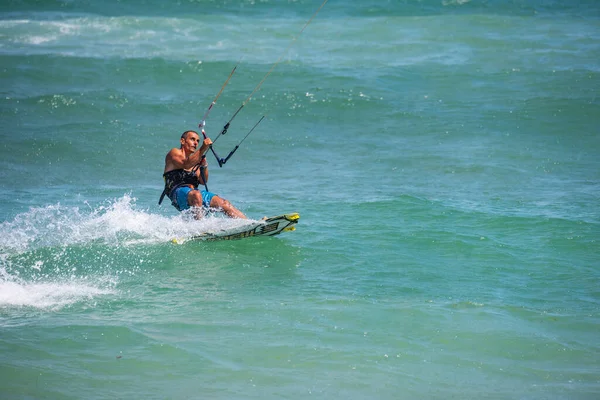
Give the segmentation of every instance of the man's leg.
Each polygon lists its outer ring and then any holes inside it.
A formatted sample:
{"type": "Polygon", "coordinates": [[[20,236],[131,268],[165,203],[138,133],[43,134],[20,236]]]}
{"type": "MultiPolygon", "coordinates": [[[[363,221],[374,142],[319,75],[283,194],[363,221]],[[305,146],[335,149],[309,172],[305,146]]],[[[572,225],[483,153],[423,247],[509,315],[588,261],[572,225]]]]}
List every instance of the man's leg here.
{"type": "Polygon", "coordinates": [[[201,194],[199,190],[191,190],[188,195],[187,199],[189,205],[192,209],[193,214],[195,219],[199,220],[205,215],[205,211],[202,206],[202,198],[201,194]]]}
{"type": "Polygon", "coordinates": [[[247,217],[240,211],[236,208],[227,200],[216,195],[212,197],[210,203],[210,207],[220,209],[226,214],[230,217],[234,218],[247,219],[247,217]]]}
{"type": "Polygon", "coordinates": [[[248,219],[245,215],[231,204],[228,200],[222,198],[210,192],[203,191],[203,193],[199,190],[192,190],[188,195],[188,204],[192,207],[194,207],[199,211],[195,213],[196,220],[202,218],[203,214],[201,209],[203,205],[203,201],[202,194],[204,193],[209,196],[210,200],[209,207],[222,210],[228,216],[233,218],[248,219]]]}

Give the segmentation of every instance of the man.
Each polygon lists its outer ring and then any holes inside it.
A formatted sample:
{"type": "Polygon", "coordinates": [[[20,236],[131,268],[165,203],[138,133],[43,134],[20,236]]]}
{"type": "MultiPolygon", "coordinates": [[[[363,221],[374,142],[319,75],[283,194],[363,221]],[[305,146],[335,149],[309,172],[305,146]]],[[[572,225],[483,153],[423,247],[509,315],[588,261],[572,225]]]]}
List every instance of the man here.
{"type": "Polygon", "coordinates": [[[230,217],[248,219],[245,215],[237,209],[228,201],[207,190],[198,189],[199,184],[205,186],[208,179],[208,166],[205,155],[212,143],[211,138],[205,137],[201,147],[197,148],[200,142],[199,135],[194,131],[187,131],[182,134],[180,141],[181,146],[170,150],[166,156],[164,172],[165,188],[159,204],[165,195],[170,198],[174,207],[181,211],[192,207],[196,219],[200,219],[203,214],[202,208],[206,209],[211,208],[221,210],[230,217]]]}

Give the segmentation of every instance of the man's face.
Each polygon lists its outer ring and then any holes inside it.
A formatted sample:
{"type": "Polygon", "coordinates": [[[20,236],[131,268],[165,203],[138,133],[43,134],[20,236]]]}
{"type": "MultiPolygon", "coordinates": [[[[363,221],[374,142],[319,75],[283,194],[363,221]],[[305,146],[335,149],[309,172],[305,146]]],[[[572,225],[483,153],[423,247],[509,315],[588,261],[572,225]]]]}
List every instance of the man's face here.
{"type": "Polygon", "coordinates": [[[199,142],[199,138],[198,134],[190,132],[185,137],[181,139],[181,144],[183,148],[189,152],[193,152],[196,151],[199,142]]]}

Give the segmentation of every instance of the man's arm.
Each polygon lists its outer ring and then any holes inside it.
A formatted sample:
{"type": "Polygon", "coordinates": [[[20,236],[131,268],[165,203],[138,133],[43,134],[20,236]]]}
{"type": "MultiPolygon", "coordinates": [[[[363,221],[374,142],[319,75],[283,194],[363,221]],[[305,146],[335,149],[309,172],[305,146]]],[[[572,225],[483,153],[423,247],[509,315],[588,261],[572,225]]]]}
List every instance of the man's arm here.
{"type": "Polygon", "coordinates": [[[209,177],[208,164],[206,158],[204,157],[201,162],[200,165],[199,171],[198,171],[200,182],[202,185],[206,185],[209,177]]]}
{"type": "Polygon", "coordinates": [[[202,146],[188,157],[185,161],[185,169],[191,168],[201,162],[203,157],[210,147],[212,140],[207,137],[203,141],[202,146]]]}
{"type": "Polygon", "coordinates": [[[180,149],[176,148],[171,149],[167,155],[165,159],[165,172],[176,169],[189,169],[200,163],[204,154],[208,151],[209,147],[212,142],[209,138],[205,138],[202,145],[198,150],[186,157],[184,151],[180,149]]]}

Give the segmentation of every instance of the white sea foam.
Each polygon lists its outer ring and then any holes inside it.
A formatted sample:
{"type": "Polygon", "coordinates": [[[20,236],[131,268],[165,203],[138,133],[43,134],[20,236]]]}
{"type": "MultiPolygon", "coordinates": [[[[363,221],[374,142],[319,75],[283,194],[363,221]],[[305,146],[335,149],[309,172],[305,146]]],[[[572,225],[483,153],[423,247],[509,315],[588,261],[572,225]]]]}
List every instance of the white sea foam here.
{"type": "Polygon", "coordinates": [[[59,17],[55,20],[29,18],[10,20],[0,20],[0,43],[5,53],[30,54],[56,54],[64,56],[80,56],[93,58],[114,57],[126,58],[153,57],[165,57],[171,59],[194,58],[200,55],[230,59],[229,55],[239,44],[234,40],[215,40],[213,35],[206,35],[206,27],[215,24],[211,29],[219,29],[223,22],[215,21],[206,21],[184,20],[172,18],[79,16],[75,18],[59,17]]]}
{"type": "Polygon", "coordinates": [[[56,310],[78,302],[92,300],[100,296],[114,294],[115,290],[108,287],[98,287],[98,283],[94,284],[83,281],[34,283],[7,281],[0,278],[0,308],[7,307],[30,307],[40,309],[56,310]]]}
{"type": "Polygon", "coordinates": [[[210,214],[200,221],[185,213],[167,217],[137,209],[134,197],[126,195],[94,208],[67,207],[57,204],[32,209],[0,224],[0,307],[30,307],[47,310],[56,310],[75,303],[94,301],[98,298],[118,293],[117,287],[123,274],[136,272],[123,265],[119,258],[119,249],[124,250],[120,254],[131,254],[130,246],[169,242],[174,238],[183,238],[208,232],[230,229],[253,221],[237,220],[210,214]],[[85,258],[89,261],[82,263],[80,255],[81,251],[90,251],[95,256],[85,258]]]}
{"type": "Polygon", "coordinates": [[[57,204],[31,209],[24,213],[18,215],[11,221],[0,223],[0,249],[4,252],[19,252],[30,251],[45,247],[56,247],[90,243],[99,243],[118,246],[124,244],[146,242],[151,243],[167,242],[176,237],[187,237],[213,231],[225,230],[246,224],[249,221],[226,218],[219,215],[208,215],[200,220],[195,220],[189,213],[182,213],[175,216],[168,217],[138,209],[135,203],[136,199],[128,195],[109,201],[105,204],[84,212],[80,207],[68,207],[57,204]]]}

